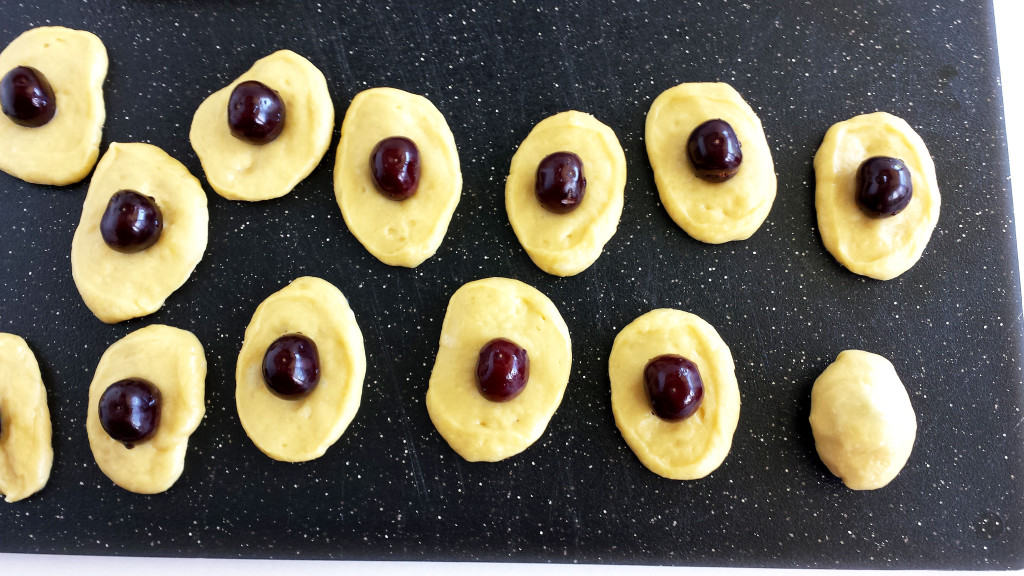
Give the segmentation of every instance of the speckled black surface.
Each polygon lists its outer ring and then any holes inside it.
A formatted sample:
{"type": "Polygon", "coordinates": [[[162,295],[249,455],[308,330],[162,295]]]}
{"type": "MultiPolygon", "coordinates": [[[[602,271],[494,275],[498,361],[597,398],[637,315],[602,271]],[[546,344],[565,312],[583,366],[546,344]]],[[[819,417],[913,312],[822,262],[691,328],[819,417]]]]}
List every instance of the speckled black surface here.
{"type": "Polygon", "coordinates": [[[459,145],[465,180],[462,199],[439,253],[415,270],[386,267],[369,255],[346,230],[330,185],[334,146],[312,176],[283,199],[255,204],[227,202],[210,191],[210,248],[191,279],[151,317],[112,326],[101,324],[82,304],[70,276],[69,247],[88,183],[62,188],[35,187],[0,173],[0,330],[22,334],[38,356],[50,394],[56,459],[49,485],[29,501],[0,507],[0,551],[293,558],[484,560],[828,567],[1017,567],[1023,564],[1021,317],[991,7],[982,2],[671,2],[565,3],[373,2],[1,2],[0,46],[31,26],[59,24],[92,30],[109,50],[104,141],[146,141],[162,147],[202,177],[186,135],[198,102],[274,49],[291,47],[325,71],[340,121],[354,93],[385,84],[428,95],[446,115],[459,145]],[[452,452],[430,424],[423,400],[448,296],[463,282],[491,275],[513,276],[536,286],[559,306],[573,335],[573,372],[565,399],[542,439],[522,455],[498,464],[468,464],[452,452]],[[347,434],[320,460],[296,465],[273,462],[257,451],[240,428],[233,401],[235,359],[250,315],[263,297],[304,273],[328,278],[348,296],[365,336],[368,367],[362,406],[347,434]],[[663,480],[639,465],[612,423],[606,365],[615,332],[641,313],[665,305],[695,312],[715,325],[734,353],[743,404],[731,454],[712,476],[692,483],[663,480]],[[895,281],[870,281],[846,272],[824,251],[814,222],[812,156],[829,124],[877,108],[903,116],[924,137],[936,161],[943,211],[922,262],[895,281]],[[656,94],[678,82],[718,79],[732,83],[761,115],[779,174],[779,195],[766,223],[749,241],[710,247],[689,239],[661,209],[642,141],[645,112],[656,94]],[[208,351],[207,416],[192,439],[184,475],[168,493],[136,496],[113,485],[93,463],[85,433],[87,387],[103,349],[130,331],[156,321],[193,330],[208,351]],[[629,172],[622,223],[597,264],[575,278],[557,279],[534,267],[515,239],[504,212],[503,185],[511,155],[534,123],[568,107],[592,113],[615,129],[626,151],[629,172]],[[865,348],[891,358],[909,391],[920,422],[917,445],[903,473],[878,492],[851,492],[830,475],[817,458],[807,420],[811,382],[841,349],[865,348]]]}

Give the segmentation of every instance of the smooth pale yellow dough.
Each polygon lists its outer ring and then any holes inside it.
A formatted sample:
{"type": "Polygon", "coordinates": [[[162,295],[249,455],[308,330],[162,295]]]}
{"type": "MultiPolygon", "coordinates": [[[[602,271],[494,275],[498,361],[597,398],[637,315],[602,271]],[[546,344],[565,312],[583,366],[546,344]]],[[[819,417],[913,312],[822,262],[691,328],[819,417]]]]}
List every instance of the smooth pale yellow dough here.
{"type": "Polygon", "coordinates": [[[644,466],[659,475],[670,479],[689,480],[705,477],[719,467],[730,450],[740,411],[740,398],[732,355],[728,347],[711,325],[696,315],[673,309],[656,309],[641,316],[628,325],[616,336],[609,359],[612,408],[616,424],[626,442],[644,466]],[[704,385],[702,403],[693,415],[681,421],[666,421],[654,414],[645,386],[644,370],[649,360],[664,354],[680,355],[696,363],[704,385]]]}
{"type": "Polygon", "coordinates": [[[776,195],[777,182],[772,158],[760,120],[754,111],[730,85],[723,83],[684,83],[665,91],[654,100],[646,118],[646,146],[661,201],[672,219],[690,236],[702,242],[716,244],[749,238],[761,225],[769,213],[776,195]],[[694,129],[711,119],[722,119],[731,125],[740,143],[743,158],[738,173],[725,182],[717,183],[707,181],[698,177],[687,154],[687,142],[694,129]]]}
{"type": "Polygon", "coordinates": [[[439,348],[431,374],[426,399],[428,413],[434,425],[453,450],[467,460],[495,462],[521,453],[541,436],[561,401],[568,383],[571,364],[571,345],[568,329],[554,303],[538,290],[520,281],[503,278],[488,278],[468,283],[459,288],[450,299],[442,327],[439,348]],[[508,402],[492,402],[479,393],[476,381],[476,368],[481,348],[491,340],[500,337],[514,342],[526,350],[529,358],[529,379],[520,394],[508,402]]]}
{"type": "Polygon", "coordinates": [[[363,338],[354,315],[342,293],[327,281],[313,277],[300,277],[262,302],[256,310],[246,331],[236,367],[236,404],[243,429],[258,448],[274,460],[293,462],[313,460],[323,455],[340,437],[351,422],[359,408],[366,366],[363,338]],[[306,396],[296,399],[280,399],[269,390],[262,375],[263,360],[268,347],[279,337],[293,333],[303,334],[316,344],[320,361],[320,377],[318,385],[306,396]]]}
{"type": "Polygon", "coordinates": [[[208,182],[219,195],[231,200],[258,201],[280,197],[288,193],[316,167],[328,149],[334,125],[334,110],[324,75],[310,61],[289,50],[280,50],[255,62],[253,66],[228,86],[214,93],[201,103],[194,116],[190,132],[191,144],[200,160],[208,182]],[[239,83],[251,80],[259,81],[278,92],[285,106],[284,128],[277,138],[268,144],[256,145],[232,136],[227,120],[227,108],[232,91],[239,83]]]}
{"type": "Polygon", "coordinates": [[[33,67],[44,75],[54,92],[57,108],[54,117],[41,127],[20,127],[4,114],[0,114],[0,170],[26,181],[38,184],[65,185],[77,182],[87,176],[98,158],[105,112],[102,88],[108,68],[107,51],[98,37],[89,32],[59,27],[39,27],[22,33],[0,53],[0,77],[19,65],[33,67]]]}
{"type": "Polygon", "coordinates": [[[816,182],[815,198],[818,225],[825,248],[844,266],[855,273],[881,280],[892,279],[911,268],[921,257],[939,217],[941,200],[933,162],[922,139],[904,120],[883,111],[858,116],[834,125],[828,130],[814,158],[816,182]],[[894,217],[873,218],[863,213],[856,202],[857,171],[864,160],[875,156],[887,156],[902,159],[911,174],[912,198],[906,208],[894,217]]]}
{"type": "Polygon", "coordinates": [[[205,413],[205,383],[207,364],[202,345],[191,332],[164,325],[150,325],[129,334],[109,347],[101,358],[89,389],[89,400],[86,427],[92,453],[101,470],[116,484],[129,491],[142,494],[154,494],[166,491],[177,481],[183,471],[189,438],[199,425],[205,413]],[[108,387],[116,382],[128,378],[139,378],[149,381],[159,390],[161,405],[159,423],[153,436],[129,448],[106,433],[99,420],[99,400],[108,387]]]}
{"type": "Polygon", "coordinates": [[[208,234],[207,197],[198,180],[179,162],[157,147],[142,143],[112,143],[97,166],[84,203],[81,219],[72,241],[71,258],[73,278],[86,305],[103,322],[114,323],[152,313],[160,308],[168,296],[186,281],[205,252],[208,234]],[[163,218],[163,229],[157,242],[145,250],[133,253],[122,253],[112,249],[103,241],[99,223],[112,195],[126,188],[154,198],[163,218]]]}
{"type": "Polygon", "coordinates": [[[35,356],[22,338],[12,334],[0,333],[0,494],[6,497],[7,502],[17,502],[43,489],[49,477],[53,459],[51,440],[51,426],[46,393],[35,356]]]}
{"type": "Polygon", "coordinates": [[[578,274],[593,264],[616,231],[623,207],[626,167],[624,152],[613,130],[589,114],[576,111],[566,111],[544,119],[534,127],[513,156],[506,184],[506,209],[511,226],[524,249],[536,265],[547,273],[563,277],[578,274]],[[575,153],[582,161],[586,187],[583,200],[571,213],[559,214],[546,210],[535,195],[535,183],[538,166],[547,155],[563,151],[575,153]]]}
{"type": "Polygon", "coordinates": [[[897,476],[910,456],[916,436],[916,417],[908,395],[892,364],[880,355],[858,350],[845,350],[817,379],[812,387],[810,421],[818,454],[831,472],[853,490],[870,490],[884,487],[897,476]]]}
{"type": "Polygon", "coordinates": [[[443,240],[461,195],[462,179],[458,154],[453,135],[442,113],[427,98],[392,88],[374,88],[358,93],[350,105],[342,125],[334,172],[334,186],[337,201],[349,230],[370,253],[386,264],[394,266],[416,267],[436,252],[443,240]],[[371,153],[382,139],[401,135],[415,142],[420,154],[420,180],[414,195],[402,201],[392,200],[378,191],[370,170],[371,153]]]}

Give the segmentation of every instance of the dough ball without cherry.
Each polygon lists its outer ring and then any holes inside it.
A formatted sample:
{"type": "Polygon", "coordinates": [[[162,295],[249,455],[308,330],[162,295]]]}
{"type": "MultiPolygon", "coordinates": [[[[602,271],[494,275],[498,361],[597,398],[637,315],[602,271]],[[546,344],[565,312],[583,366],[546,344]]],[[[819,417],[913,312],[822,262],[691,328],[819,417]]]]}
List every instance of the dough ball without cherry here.
{"type": "Polygon", "coordinates": [[[49,478],[53,459],[50,416],[45,390],[36,358],[27,344],[20,336],[0,332],[0,494],[6,497],[7,502],[15,502],[28,497],[43,489],[49,478]]]}
{"type": "Polygon", "coordinates": [[[815,381],[812,390],[810,421],[818,454],[831,472],[853,490],[871,490],[884,487],[898,475],[908,460],[915,442],[917,426],[916,417],[908,395],[891,362],[879,355],[859,350],[844,350],[815,381]]]}

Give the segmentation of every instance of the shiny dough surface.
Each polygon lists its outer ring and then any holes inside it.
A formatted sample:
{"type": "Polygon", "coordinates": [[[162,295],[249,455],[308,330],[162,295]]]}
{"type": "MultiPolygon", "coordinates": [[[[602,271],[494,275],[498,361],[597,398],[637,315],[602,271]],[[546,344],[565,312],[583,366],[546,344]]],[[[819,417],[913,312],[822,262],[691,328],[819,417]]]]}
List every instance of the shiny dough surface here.
{"type": "Polygon", "coordinates": [[[504,278],[488,278],[468,283],[459,288],[450,299],[443,323],[438,351],[430,377],[426,400],[429,415],[436,428],[453,450],[469,461],[498,461],[523,452],[542,435],[563,397],[569,378],[572,352],[568,329],[554,303],[538,290],[520,281],[504,278]],[[527,351],[530,365],[528,382],[520,394],[508,402],[491,402],[479,392],[476,381],[476,367],[481,348],[492,339],[501,337],[513,341],[527,351]]]}
{"type": "Polygon", "coordinates": [[[334,110],[324,75],[309,60],[289,50],[280,50],[256,61],[250,69],[226,87],[214,93],[201,103],[194,116],[190,132],[191,145],[199,157],[209,185],[220,195],[231,200],[258,201],[280,197],[288,193],[317,166],[329,147],[334,121],[334,110]],[[285,122],[281,134],[270,143],[258,145],[233,137],[227,121],[227,110],[232,91],[239,83],[250,80],[259,81],[278,92],[285,106],[285,122]]]}
{"type": "Polygon", "coordinates": [[[672,309],[656,309],[641,316],[625,327],[615,338],[609,359],[612,409],[616,424],[626,442],[644,466],[659,475],[670,479],[687,480],[702,478],[717,469],[729,453],[740,413],[740,397],[732,355],[728,347],[711,325],[694,314],[672,309]],[[680,354],[697,365],[704,385],[703,402],[693,415],[681,421],[666,421],[654,414],[645,388],[644,369],[649,360],[664,354],[680,354]]]}
{"type": "Polygon", "coordinates": [[[834,125],[828,130],[814,158],[816,184],[815,198],[818,226],[825,247],[844,266],[855,273],[881,280],[892,279],[911,268],[921,257],[939,217],[941,200],[933,161],[923,141],[905,120],[884,112],[877,112],[858,116],[834,125]],[[857,171],[863,161],[875,156],[887,156],[902,159],[910,173],[913,192],[910,203],[898,215],[882,218],[873,218],[864,214],[856,203],[857,171]]]}
{"type": "Polygon", "coordinates": [[[425,97],[395,89],[380,87],[363,91],[355,96],[343,121],[334,172],[334,186],[336,199],[349,230],[370,253],[386,264],[394,266],[416,267],[436,252],[441,245],[461,196],[462,180],[459,157],[453,135],[442,113],[425,97]],[[416,193],[403,201],[392,200],[377,190],[370,168],[371,153],[382,139],[401,135],[415,142],[420,155],[420,178],[416,193]]]}
{"type": "Polygon", "coordinates": [[[267,298],[258,306],[247,328],[236,366],[236,404],[241,423],[247,435],[262,452],[276,460],[292,462],[313,460],[323,455],[341,436],[353,419],[359,408],[366,366],[363,338],[354,315],[342,293],[327,281],[313,277],[301,277],[267,298]],[[310,394],[298,399],[277,398],[268,388],[262,374],[263,359],[268,348],[277,338],[290,333],[300,333],[313,340],[317,347],[320,361],[320,381],[310,394]]]}
{"type": "Polygon", "coordinates": [[[22,338],[12,334],[0,333],[0,495],[4,495],[8,503],[24,499],[41,490],[45,486],[50,474],[53,458],[51,422],[46,393],[35,356],[22,338]]]}
{"type": "Polygon", "coordinates": [[[189,437],[198,427],[205,413],[205,383],[207,364],[202,345],[191,332],[168,326],[156,324],[139,329],[111,345],[101,357],[89,390],[89,400],[86,427],[92,453],[101,470],[116,484],[129,491],[142,494],[153,494],[166,491],[174,484],[183,472],[189,437]],[[156,386],[160,392],[161,408],[159,423],[153,436],[129,449],[122,443],[110,437],[102,427],[98,414],[100,397],[111,384],[126,378],[142,378],[156,386]]]}
{"type": "Polygon", "coordinates": [[[183,165],[156,146],[142,143],[112,143],[98,164],[85,199],[81,218],[73,238],[71,250],[72,275],[85,304],[103,322],[112,323],[147,315],[159,309],[167,298],[187,280],[206,251],[209,219],[206,194],[198,181],[183,165]],[[163,229],[157,242],[145,250],[133,253],[121,253],[109,247],[101,237],[100,222],[112,195],[125,188],[154,198],[163,218],[163,229]]]}
{"type": "Polygon", "coordinates": [[[510,223],[521,245],[536,265],[547,273],[563,277],[578,274],[593,264],[601,254],[604,246],[615,234],[623,208],[626,167],[624,152],[613,130],[589,114],[576,111],[566,111],[544,119],[534,127],[521,144],[512,159],[505,190],[506,209],[510,223]],[[562,151],[574,152],[581,159],[587,184],[583,200],[575,210],[565,214],[550,213],[538,200],[535,193],[535,181],[539,164],[547,155],[562,151]]]}
{"type": "Polygon", "coordinates": [[[0,78],[16,66],[29,66],[41,72],[53,89],[57,108],[54,117],[45,125],[38,127],[21,127],[4,114],[0,114],[0,170],[31,183],[54,185],[72,184],[85,178],[92,169],[98,157],[105,115],[103,85],[108,69],[107,51],[99,38],[89,32],[53,26],[30,29],[19,36],[0,53],[0,78]]]}
{"type": "Polygon", "coordinates": [[[646,146],[661,201],[672,219],[690,236],[700,241],[714,244],[747,239],[760,227],[769,213],[776,195],[777,184],[771,152],[758,116],[734,88],[724,83],[684,83],[664,91],[654,100],[647,115],[645,132],[646,146]],[[743,159],[737,174],[725,182],[715,183],[706,181],[698,177],[687,154],[687,142],[694,129],[711,119],[722,119],[731,125],[740,143],[743,159]]]}

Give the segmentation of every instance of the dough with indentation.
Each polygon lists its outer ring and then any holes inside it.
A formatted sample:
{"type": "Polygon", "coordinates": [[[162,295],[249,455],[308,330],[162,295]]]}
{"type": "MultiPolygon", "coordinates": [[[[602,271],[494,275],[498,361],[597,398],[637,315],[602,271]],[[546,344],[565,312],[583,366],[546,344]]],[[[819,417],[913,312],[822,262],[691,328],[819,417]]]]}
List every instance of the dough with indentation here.
{"type": "Polygon", "coordinates": [[[0,494],[6,497],[7,502],[16,502],[40,491],[46,484],[50,474],[53,458],[51,439],[51,425],[46,393],[36,359],[26,342],[20,336],[0,332],[0,494]]]}

